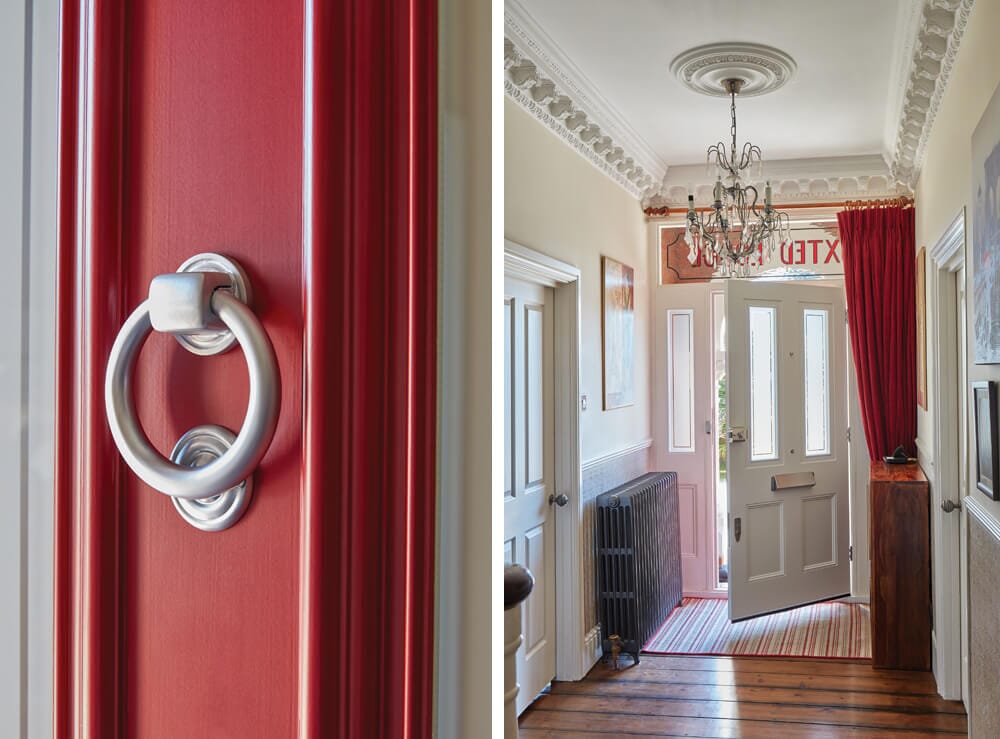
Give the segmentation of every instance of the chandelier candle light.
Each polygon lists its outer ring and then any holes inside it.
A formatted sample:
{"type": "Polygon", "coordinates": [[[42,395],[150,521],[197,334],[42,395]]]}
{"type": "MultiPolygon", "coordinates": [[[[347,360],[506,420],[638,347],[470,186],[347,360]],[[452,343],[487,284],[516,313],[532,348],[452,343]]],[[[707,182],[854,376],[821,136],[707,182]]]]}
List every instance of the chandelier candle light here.
{"type": "Polygon", "coordinates": [[[737,145],[735,99],[744,84],[743,79],[731,78],[721,82],[731,97],[731,144],[729,148],[721,141],[707,149],[707,157],[710,168],[714,155],[717,178],[714,188],[712,209],[702,217],[696,212],[693,194],[689,194],[685,241],[689,247],[689,260],[694,264],[701,253],[711,252],[711,260],[719,269],[723,277],[746,277],[755,268],[767,262],[776,247],[784,240],[790,240],[790,227],[788,214],[773,209],[771,183],[766,182],[762,209],[759,203],[758,189],[749,181],[749,171],[754,163],[758,163],[758,177],[762,163],[760,148],[747,141],[737,159],[737,145]]]}

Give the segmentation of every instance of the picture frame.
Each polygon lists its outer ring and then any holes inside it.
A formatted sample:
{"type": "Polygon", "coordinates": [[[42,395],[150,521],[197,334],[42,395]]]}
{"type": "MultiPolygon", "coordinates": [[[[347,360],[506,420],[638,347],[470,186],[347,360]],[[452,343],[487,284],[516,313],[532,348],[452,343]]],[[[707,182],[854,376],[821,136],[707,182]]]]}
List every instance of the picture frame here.
{"type": "Polygon", "coordinates": [[[635,272],[633,268],[607,256],[602,256],[602,363],[603,409],[608,410],[634,405],[635,272]]]}
{"type": "Polygon", "coordinates": [[[997,206],[1000,180],[1000,84],[993,93],[971,137],[972,189],[972,262],[976,267],[972,274],[970,298],[974,360],[976,364],[1000,364],[1000,265],[1000,210],[997,206]]]}
{"type": "Polygon", "coordinates": [[[915,297],[916,313],[916,354],[917,376],[917,400],[920,407],[924,410],[928,410],[927,367],[926,297],[926,249],[921,247],[916,258],[916,293],[915,297]]]}
{"type": "Polygon", "coordinates": [[[972,383],[972,391],[976,445],[976,488],[995,501],[1000,500],[1000,451],[998,447],[998,408],[997,401],[998,383],[993,381],[981,381],[972,383]]]}

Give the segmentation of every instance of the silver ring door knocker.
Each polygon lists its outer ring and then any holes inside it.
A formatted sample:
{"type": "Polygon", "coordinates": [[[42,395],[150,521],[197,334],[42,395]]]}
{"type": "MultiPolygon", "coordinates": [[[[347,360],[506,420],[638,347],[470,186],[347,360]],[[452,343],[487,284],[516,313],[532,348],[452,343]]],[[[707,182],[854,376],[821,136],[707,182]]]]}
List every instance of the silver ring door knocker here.
{"type": "Polygon", "coordinates": [[[270,445],[276,427],[279,407],[280,383],[274,350],[261,324],[250,308],[250,284],[243,270],[235,261],[209,252],[189,258],[175,273],[156,276],[151,282],[148,299],[138,306],[125,322],[114,343],[107,368],[105,386],[106,411],[112,435],[124,460],[138,477],[158,491],[170,496],[180,515],[193,526],[206,531],[220,531],[236,524],[251,502],[253,473],[270,445]],[[218,425],[202,425],[189,430],[179,439],[168,460],[153,448],[137,419],[132,385],[135,362],[144,343],[152,330],[173,334],[183,347],[198,355],[210,355],[225,352],[237,343],[242,347],[249,374],[249,401],[245,419],[238,435],[218,425]]]}

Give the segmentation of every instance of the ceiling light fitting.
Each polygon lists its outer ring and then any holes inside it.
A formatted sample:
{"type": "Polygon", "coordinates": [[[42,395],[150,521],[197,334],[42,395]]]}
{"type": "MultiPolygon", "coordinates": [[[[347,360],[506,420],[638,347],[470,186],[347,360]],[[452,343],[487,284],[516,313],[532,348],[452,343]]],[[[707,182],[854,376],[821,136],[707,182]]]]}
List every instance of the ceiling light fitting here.
{"type": "Polygon", "coordinates": [[[695,211],[694,195],[689,193],[685,241],[689,247],[689,260],[695,264],[700,256],[715,265],[724,277],[743,277],[768,262],[773,251],[783,240],[791,240],[788,214],[772,208],[772,192],[770,182],[766,183],[762,208],[757,188],[749,182],[749,172],[756,162],[759,176],[762,163],[760,148],[747,141],[738,155],[735,100],[744,84],[741,78],[728,78],[722,83],[731,98],[731,147],[720,141],[707,149],[707,159],[710,168],[714,157],[717,179],[713,190],[714,200],[710,211],[701,215],[695,211]]]}

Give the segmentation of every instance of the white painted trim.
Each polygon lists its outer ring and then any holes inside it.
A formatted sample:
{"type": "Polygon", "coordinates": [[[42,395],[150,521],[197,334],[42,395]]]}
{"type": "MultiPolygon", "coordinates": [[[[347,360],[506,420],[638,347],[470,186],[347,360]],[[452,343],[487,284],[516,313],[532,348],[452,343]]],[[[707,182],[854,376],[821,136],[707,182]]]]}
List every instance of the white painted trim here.
{"type": "Polygon", "coordinates": [[[4,471],[5,484],[0,489],[0,502],[5,513],[0,521],[0,595],[5,605],[0,611],[0,652],[6,656],[0,663],[0,736],[26,737],[27,661],[25,635],[30,622],[27,610],[27,515],[31,499],[27,482],[25,392],[32,371],[24,349],[29,338],[25,324],[29,316],[26,276],[31,266],[26,218],[29,205],[30,145],[30,67],[26,62],[30,7],[24,2],[7,2],[0,6],[0,89],[4,90],[0,108],[0,159],[6,164],[0,171],[0,253],[5,267],[0,273],[0,292],[4,297],[4,310],[0,317],[0,465],[4,471]]]}
{"type": "Polygon", "coordinates": [[[689,307],[679,309],[667,309],[666,325],[667,329],[667,376],[666,381],[668,398],[667,411],[667,437],[668,453],[696,454],[695,387],[696,377],[694,368],[695,364],[694,310],[689,307]],[[682,316],[687,319],[688,334],[687,351],[688,356],[687,367],[688,385],[686,394],[689,417],[687,421],[689,444],[685,446],[677,446],[675,442],[676,432],[679,425],[675,412],[676,406],[675,402],[677,390],[675,380],[675,369],[674,334],[675,328],[674,319],[682,316]]]}
{"type": "Polygon", "coordinates": [[[984,527],[990,535],[1000,542],[1000,521],[974,496],[966,496],[962,501],[963,508],[984,527]]]}
{"type": "Polygon", "coordinates": [[[689,591],[685,590],[683,593],[683,598],[692,598],[711,599],[728,600],[728,590],[689,591]]]}
{"type": "Polygon", "coordinates": [[[618,461],[638,452],[651,448],[653,444],[653,438],[647,438],[647,439],[595,458],[583,462],[582,467],[583,472],[586,473],[591,471],[598,467],[618,461]]]}
{"type": "Polygon", "coordinates": [[[0,172],[0,249],[5,267],[0,283],[4,297],[0,352],[0,456],[6,481],[0,492],[5,514],[0,526],[0,633],[0,736],[22,739],[52,735],[53,537],[55,351],[58,159],[59,49],[59,3],[55,0],[16,0],[0,5],[0,87],[3,91],[0,119],[0,158],[6,164],[0,172]]]}
{"type": "MultiPolygon", "coordinates": [[[[881,155],[851,155],[835,157],[816,157],[765,161],[759,181],[754,182],[761,188],[767,179],[773,186],[776,201],[782,203],[794,202],[827,201],[832,197],[857,199],[893,196],[904,193],[894,183],[888,166],[881,155]]],[[[698,204],[710,202],[712,198],[713,179],[703,164],[671,165],[660,192],[644,201],[644,205],[665,206],[678,210],[682,217],[686,210],[688,191],[693,190],[698,204]]],[[[802,212],[796,212],[793,217],[802,217],[802,212]]]]}
{"type": "Polygon", "coordinates": [[[511,275],[538,284],[553,287],[554,302],[553,323],[554,340],[553,345],[554,373],[560,380],[554,386],[555,464],[555,491],[568,497],[570,501],[565,507],[554,507],[556,547],[555,575],[556,579],[556,679],[572,681],[582,679],[593,664],[593,646],[588,644],[584,626],[582,548],[583,514],[580,427],[580,273],[578,268],[505,239],[504,253],[505,269],[509,263],[514,269],[511,275]]]}
{"type": "Polygon", "coordinates": [[[963,206],[946,229],[935,245],[929,250],[929,256],[934,264],[940,269],[950,272],[957,272],[965,264],[965,207],[963,206]]]}
{"type": "Polygon", "coordinates": [[[578,268],[509,240],[504,241],[504,274],[529,282],[551,287],[567,284],[580,279],[581,272],[578,268]]]}
{"type": "Polygon", "coordinates": [[[31,9],[31,139],[29,269],[27,341],[30,376],[27,385],[26,463],[29,498],[27,506],[27,626],[27,736],[52,736],[52,715],[54,526],[55,380],[57,237],[56,209],[58,186],[58,119],[60,3],[56,0],[33,0],[25,5],[31,9]]]}
{"type": "Polygon", "coordinates": [[[587,632],[585,639],[584,653],[585,659],[584,664],[594,665],[603,657],[603,649],[600,625],[596,625],[587,632]]]}
{"type": "Polygon", "coordinates": [[[434,738],[447,739],[491,736],[491,728],[502,725],[503,633],[502,549],[493,542],[501,519],[502,451],[496,456],[494,441],[502,437],[502,356],[493,351],[493,338],[502,335],[502,261],[499,247],[498,214],[490,193],[502,191],[502,148],[490,153],[493,106],[502,97],[491,62],[500,54],[500,39],[491,37],[491,5],[481,0],[440,0],[438,5],[439,107],[439,328],[437,486],[437,525],[435,631],[434,738]]]}
{"type": "Polygon", "coordinates": [[[958,354],[962,346],[955,329],[958,318],[956,303],[958,293],[955,272],[965,264],[965,224],[963,207],[930,251],[933,267],[929,270],[930,300],[932,321],[928,327],[928,345],[936,348],[928,390],[929,409],[933,410],[932,448],[928,450],[924,439],[916,440],[924,471],[931,483],[930,507],[933,548],[932,571],[933,621],[932,664],[939,692],[945,699],[962,699],[961,624],[960,513],[946,514],[940,508],[945,499],[957,501],[964,492],[959,490],[960,473],[959,434],[966,432],[959,428],[960,411],[955,391],[960,382],[958,354]]]}
{"type": "Polygon", "coordinates": [[[835,602],[847,603],[852,604],[869,604],[871,600],[867,597],[846,596],[841,598],[835,599],[834,603],[835,602]]]}

